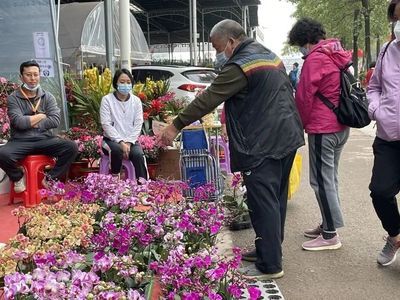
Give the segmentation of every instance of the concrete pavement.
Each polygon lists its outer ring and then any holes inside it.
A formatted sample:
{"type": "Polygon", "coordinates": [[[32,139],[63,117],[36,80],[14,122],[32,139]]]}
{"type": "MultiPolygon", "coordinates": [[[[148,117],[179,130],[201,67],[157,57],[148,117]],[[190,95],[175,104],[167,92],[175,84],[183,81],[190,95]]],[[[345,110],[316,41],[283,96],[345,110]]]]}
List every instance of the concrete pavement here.
{"type": "MultiPolygon", "coordinates": [[[[368,185],[370,180],[373,161],[373,156],[371,147],[374,137],[374,129],[372,125],[361,130],[352,129],[350,137],[341,158],[339,174],[339,185],[341,200],[346,226],[338,231],[343,245],[339,250],[313,252],[301,250],[301,244],[308,239],[301,235],[304,229],[316,226],[320,220],[320,214],[314,194],[308,182],[308,156],[306,147],[301,148],[300,152],[303,156],[303,169],[300,188],[293,199],[289,201],[285,233],[284,252],[284,266],[285,276],[281,279],[275,280],[286,300],[303,299],[400,299],[400,258],[389,267],[379,267],[376,262],[377,255],[385,243],[382,238],[385,234],[375,213],[369,195],[368,185]]],[[[247,247],[253,244],[254,234],[252,230],[244,230],[237,232],[231,232],[232,244],[241,247],[247,247]]]]}

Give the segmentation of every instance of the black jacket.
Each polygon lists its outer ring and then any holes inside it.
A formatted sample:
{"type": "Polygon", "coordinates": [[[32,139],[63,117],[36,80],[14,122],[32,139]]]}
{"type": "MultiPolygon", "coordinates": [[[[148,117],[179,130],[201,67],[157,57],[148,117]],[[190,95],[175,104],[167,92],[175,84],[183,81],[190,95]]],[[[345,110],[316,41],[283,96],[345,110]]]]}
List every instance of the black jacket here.
{"type": "Polygon", "coordinates": [[[247,79],[247,89],[243,90],[226,101],[226,114],[232,171],[245,171],[257,167],[265,158],[280,159],[291,153],[304,144],[303,128],[294,102],[292,87],[281,60],[272,52],[251,39],[245,39],[235,50],[227,65],[234,64],[240,67],[247,79]]]}

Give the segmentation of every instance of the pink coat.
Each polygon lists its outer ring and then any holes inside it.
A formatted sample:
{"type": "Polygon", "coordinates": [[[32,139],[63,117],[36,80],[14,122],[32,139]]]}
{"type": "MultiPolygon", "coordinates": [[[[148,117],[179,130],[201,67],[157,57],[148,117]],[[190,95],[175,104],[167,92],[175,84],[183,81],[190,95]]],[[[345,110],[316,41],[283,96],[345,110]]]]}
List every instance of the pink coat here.
{"type": "Polygon", "coordinates": [[[329,133],[340,132],[347,127],[338,122],[336,116],[316,95],[317,91],[326,97],[337,106],[339,101],[340,77],[339,68],[345,67],[351,60],[351,56],[350,52],[344,50],[337,39],[329,39],[327,40],[321,40],[310,52],[306,57],[301,71],[300,80],[297,89],[295,99],[296,103],[305,131],[312,134],[321,133],[329,133]]]}

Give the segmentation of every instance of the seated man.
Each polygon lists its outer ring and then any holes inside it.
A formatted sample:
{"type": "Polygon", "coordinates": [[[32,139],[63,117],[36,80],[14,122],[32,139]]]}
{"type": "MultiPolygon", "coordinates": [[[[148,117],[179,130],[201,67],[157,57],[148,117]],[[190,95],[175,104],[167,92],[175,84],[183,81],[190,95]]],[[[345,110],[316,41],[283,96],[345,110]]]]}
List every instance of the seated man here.
{"type": "Polygon", "coordinates": [[[18,166],[18,162],[28,155],[40,154],[55,157],[57,161],[54,168],[47,174],[43,182],[43,186],[47,187],[46,179],[52,179],[56,180],[68,171],[70,165],[74,160],[77,154],[78,150],[77,146],[74,142],[65,140],[54,136],[51,129],[59,127],[60,121],[60,110],[58,107],[54,96],[40,87],[40,68],[37,62],[32,60],[32,61],[25,62],[20,65],[20,79],[22,83],[21,87],[8,96],[8,114],[10,121],[11,137],[7,144],[0,148],[0,166],[14,183],[14,189],[16,193],[22,192],[26,189],[25,182],[25,175],[22,168],[18,166]]]}

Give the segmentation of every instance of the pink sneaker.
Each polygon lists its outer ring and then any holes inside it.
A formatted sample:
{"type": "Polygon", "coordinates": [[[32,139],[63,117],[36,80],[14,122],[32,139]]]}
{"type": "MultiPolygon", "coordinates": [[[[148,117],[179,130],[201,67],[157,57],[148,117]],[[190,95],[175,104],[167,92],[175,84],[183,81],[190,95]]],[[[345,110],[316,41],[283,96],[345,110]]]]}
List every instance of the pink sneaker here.
{"type": "Polygon", "coordinates": [[[306,237],[315,239],[316,238],[321,234],[322,234],[323,228],[322,230],[322,225],[319,225],[315,228],[308,229],[304,231],[304,236],[306,237]]]}
{"type": "Polygon", "coordinates": [[[325,240],[322,235],[319,235],[318,237],[310,241],[305,242],[301,245],[304,250],[315,251],[328,250],[332,250],[339,249],[342,245],[339,239],[338,235],[330,239],[325,240]]]}

